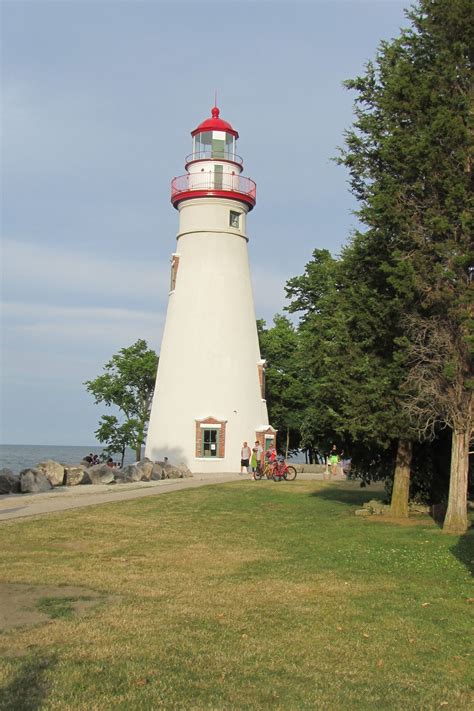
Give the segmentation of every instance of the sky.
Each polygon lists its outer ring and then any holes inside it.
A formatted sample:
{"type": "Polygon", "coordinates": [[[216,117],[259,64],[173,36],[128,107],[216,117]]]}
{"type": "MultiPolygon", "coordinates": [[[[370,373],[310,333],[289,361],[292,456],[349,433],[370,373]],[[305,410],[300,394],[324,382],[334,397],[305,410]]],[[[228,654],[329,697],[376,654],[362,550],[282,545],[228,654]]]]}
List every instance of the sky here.
{"type": "Polygon", "coordinates": [[[357,224],[345,170],[333,161],[353,120],[353,96],[341,83],[363,72],[365,63],[374,57],[380,40],[393,38],[407,22],[403,10],[410,3],[396,0],[262,0],[173,2],[122,0],[1,0],[1,94],[3,110],[1,124],[1,237],[2,303],[0,443],[9,444],[91,445],[103,407],[95,405],[82,383],[99,375],[105,363],[120,349],[143,337],[159,354],[169,288],[170,256],[174,249],[179,216],[170,203],[170,180],[184,173],[184,159],[191,151],[191,131],[210,114],[215,92],[222,116],[241,134],[236,150],[244,159],[244,174],[257,181],[257,204],[247,223],[256,316],[270,322],[285,307],[284,288],[287,279],[302,274],[315,248],[326,248],[337,255],[357,224]]]}

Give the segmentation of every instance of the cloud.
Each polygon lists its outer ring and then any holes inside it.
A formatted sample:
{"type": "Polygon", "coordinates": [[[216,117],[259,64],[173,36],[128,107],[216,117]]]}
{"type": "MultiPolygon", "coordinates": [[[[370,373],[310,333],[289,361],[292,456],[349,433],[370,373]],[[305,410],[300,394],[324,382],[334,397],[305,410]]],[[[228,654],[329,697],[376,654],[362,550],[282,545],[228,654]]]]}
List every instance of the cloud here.
{"type": "Polygon", "coordinates": [[[3,246],[3,267],[4,281],[2,290],[5,297],[9,300],[50,303],[86,303],[90,301],[97,303],[126,305],[140,303],[157,307],[159,299],[166,298],[169,281],[169,265],[165,261],[155,265],[151,260],[136,259],[132,261],[118,258],[113,256],[101,259],[97,254],[92,257],[73,248],[64,250],[45,245],[5,240],[3,246]]]}
{"type": "Polygon", "coordinates": [[[152,348],[159,350],[165,314],[127,309],[73,307],[61,307],[42,304],[7,303],[2,306],[4,341],[8,345],[3,354],[3,377],[7,380],[13,380],[20,384],[47,379],[79,382],[98,373],[106,361],[121,348],[129,345],[139,338],[144,338],[152,348]]]}

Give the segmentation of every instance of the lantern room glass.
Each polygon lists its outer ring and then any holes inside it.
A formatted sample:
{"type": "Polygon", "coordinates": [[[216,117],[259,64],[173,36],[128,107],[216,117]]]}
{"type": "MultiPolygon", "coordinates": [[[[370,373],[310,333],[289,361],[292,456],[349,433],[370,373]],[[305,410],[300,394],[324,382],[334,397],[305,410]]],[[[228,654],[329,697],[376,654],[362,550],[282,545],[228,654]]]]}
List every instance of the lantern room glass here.
{"type": "Polygon", "coordinates": [[[229,133],[221,131],[208,131],[197,134],[193,139],[193,160],[208,159],[214,159],[235,160],[235,137],[229,133]]]}

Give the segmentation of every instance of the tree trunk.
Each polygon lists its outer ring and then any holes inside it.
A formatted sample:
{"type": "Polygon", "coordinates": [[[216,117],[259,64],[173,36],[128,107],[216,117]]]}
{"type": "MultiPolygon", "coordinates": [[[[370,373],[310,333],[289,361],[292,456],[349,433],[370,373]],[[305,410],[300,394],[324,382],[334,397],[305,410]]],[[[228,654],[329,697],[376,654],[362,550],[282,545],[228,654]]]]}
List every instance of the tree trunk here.
{"type": "Polygon", "coordinates": [[[137,437],[135,447],[135,452],[136,462],[139,462],[141,459],[142,449],[142,445],[144,441],[144,433],[145,425],[143,421],[141,421],[137,433],[137,437]]]}
{"type": "Polygon", "coordinates": [[[286,446],[285,459],[287,459],[288,458],[289,444],[290,435],[289,428],[287,428],[286,437],[286,446]]]}
{"type": "Polygon", "coordinates": [[[468,530],[467,505],[467,494],[469,451],[469,428],[465,431],[453,430],[452,441],[450,478],[448,506],[443,528],[443,533],[462,535],[468,530]]]}
{"type": "Polygon", "coordinates": [[[410,478],[412,455],[412,442],[401,438],[398,443],[394,478],[391,501],[391,513],[393,516],[407,518],[409,514],[409,506],[408,508],[410,478]]]}
{"type": "Polygon", "coordinates": [[[126,449],[125,445],[122,449],[121,454],[121,459],[120,468],[124,467],[123,466],[125,454],[126,449]]]}

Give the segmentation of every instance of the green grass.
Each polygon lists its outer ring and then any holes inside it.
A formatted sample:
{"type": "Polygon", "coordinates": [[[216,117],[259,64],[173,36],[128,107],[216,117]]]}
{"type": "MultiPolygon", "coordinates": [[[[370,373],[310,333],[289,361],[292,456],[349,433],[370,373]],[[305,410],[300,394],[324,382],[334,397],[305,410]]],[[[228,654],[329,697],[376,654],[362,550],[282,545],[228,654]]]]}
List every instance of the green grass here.
{"type": "Polygon", "coordinates": [[[472,534],[461,538],[446,536],[427,516],[407,524],[354,517],[353,510],[375,495],[348,483],[303,482],[281,483],[251,481],[189,490],[128,502],[111,504],[5,525],[0,528],[0,579],[18,583],[86,586],[105,596],[105,602],[85,617],[57,618],[37,627],[11,630],[0,636],[0,708],[61,710],[250,709],[467,709],[474,701],[469,689],[472,663],[472,534]]]}
{"type": "Polygon", "coordinates": [[[74,615],[75,612],[74,603],[87,598],[74,597],[44,597],[39,599],[36,606],[39,611],[44,613],[52,619],[62,618],[65,619],[71,619],[74,615]]]}

